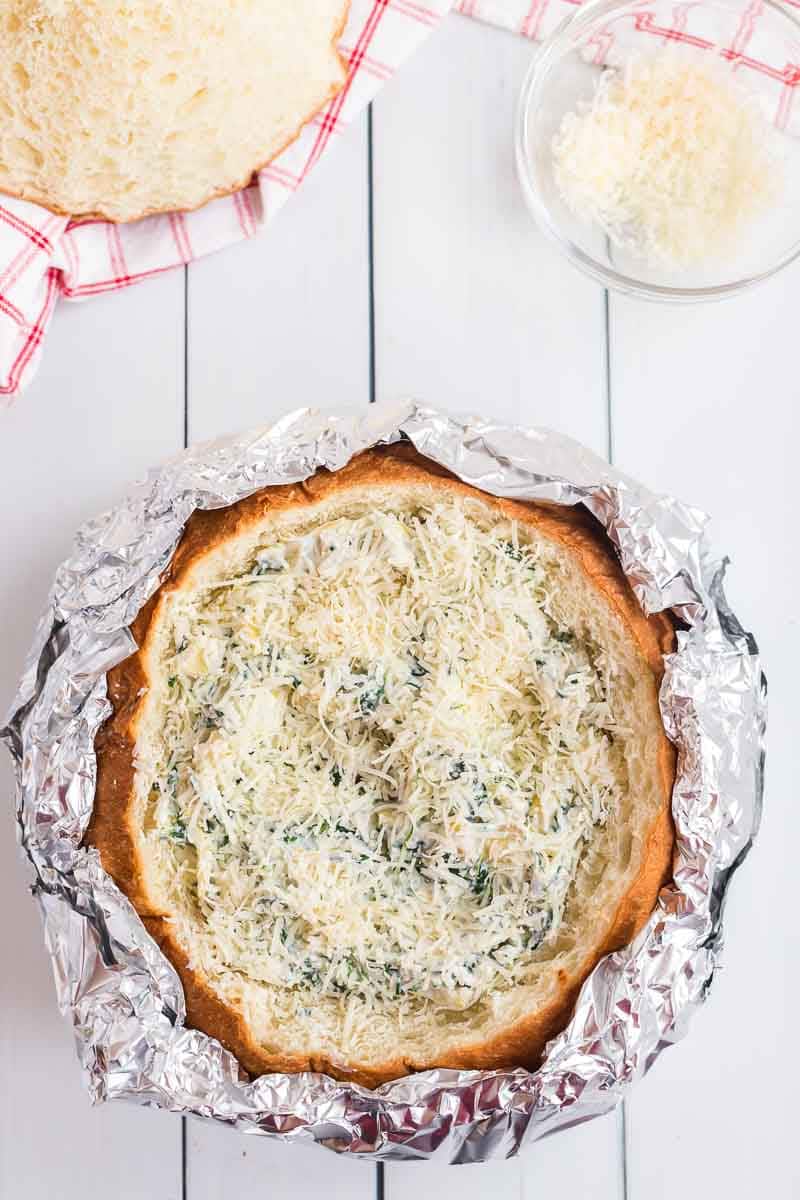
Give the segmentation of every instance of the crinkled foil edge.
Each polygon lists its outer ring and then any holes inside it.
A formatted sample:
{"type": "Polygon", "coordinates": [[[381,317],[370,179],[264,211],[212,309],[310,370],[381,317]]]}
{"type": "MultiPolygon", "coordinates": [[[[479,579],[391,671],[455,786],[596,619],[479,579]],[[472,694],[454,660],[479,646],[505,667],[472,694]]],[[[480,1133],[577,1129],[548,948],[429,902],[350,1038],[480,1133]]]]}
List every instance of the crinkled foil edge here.
{"type": "Polygon", "coordinates": [[[722,564],[712,558],[705,541],[705,515],[667,496],[655,495],[567,437],[542,429],[521,429],[404,402],[353,412],[296,411],[261,429],[192,448],[149,475],[118,507],[84,526],[57,575],[5,728],[0,732],[16,763],[19,840],[33,868],[61,1008],[70,1018],[90,1093],[95,1100],[124,1098],[225,1122],[252,1133],[317,1143],[335,1152],[387,1160],[431,1158],[458,1163],[510,1156],[537,1138],[609,1111],[669,1044],[681,1038],[712,982],[722,946],[722,907],[728,883],[757,833],[763,794],[766,687],[753,638],[743,630],[725,601],[722,564]],[[679,753],[673,805],[678,851],[673,881],[663,889],[655,913],[633,944],[603,960],[584,984],[570,1025],[551,1043],[539,1071],[428,1071],[370,1090],[315,1074],[274,1075],[248,1081],[235,1059],[212,1038],[184,1026],[184,998],[177,974],[145,931],[135,911],[101,868],[97,854],[79,846],[93,806],[95,776],[94,735],[109,713],[104,674],[135,647],[128,626],[155,588],[192,510],[225,506],[266,485],[302,480],[322,466],[335,471],[364,447],[404,439],[472,485],[496,495],[586,505],[605,526],[645,610],[671,609],[681,622],[677,651],[668,658],[660,699],[665,726],[679,753]]]}

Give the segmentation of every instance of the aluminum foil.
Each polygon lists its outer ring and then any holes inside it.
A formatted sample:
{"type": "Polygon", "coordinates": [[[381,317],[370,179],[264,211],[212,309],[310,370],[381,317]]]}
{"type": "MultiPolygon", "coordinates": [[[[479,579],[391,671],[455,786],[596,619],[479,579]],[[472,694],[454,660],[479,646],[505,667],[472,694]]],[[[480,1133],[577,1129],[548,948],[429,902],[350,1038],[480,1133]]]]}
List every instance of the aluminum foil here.
{"type": "Polygon", "coordinates": [[[118,507],[81,528],[71,556],[59,569],[5,729],[0,732],[16,761],[20,844],[31,861],[61,1008],[71,1018],[80,1059],[93,1100],[124,1098],[214,1119],[260,1135],[315,1142],[338,1153],[388,1160],[430,1158],[462,1163],[514,1155],[526,1142],[609,1111],[669,1044],[679,1039],[709,989],[722,948],[722,907],[730,876],[744,858],[757,831],[762,800],[766,690],[755,643],[728,608],[723,591],[724,565],[712,559],[704,539],[705,515],[666,496],[653,494],[565,436],[449,415],[410,402],[353,413],[295,411],[270,426],[193,448],[154,472],[118,507]],[[185,1027],[184,995],[176,973],[147,934],[132,907],[101,868],[96,852],[79,847],[93,804],[95,781],[94,735],[109,713],[104,673],[134,650],[129,624],[155,588],[192,510],[226,505],[266,485],[302,480],[322,465],[335,471],[362,448],[403,438],[468,482],[494,495],[586,505],[605,526],[645,610],[671,609],[683,622],[676,653],[668,658],[660,702],[667,732],[680,749],[673,805],[678,847],[674,881],[663,889],[655,913],[632,945],[602,961],[583,986],[571,1024],[551,1043],[539,1071],[428,1071],[370,1090],[315,1074],[271,1075],[249,1082],[234,1057],[208,1036],[185,1027]]]}

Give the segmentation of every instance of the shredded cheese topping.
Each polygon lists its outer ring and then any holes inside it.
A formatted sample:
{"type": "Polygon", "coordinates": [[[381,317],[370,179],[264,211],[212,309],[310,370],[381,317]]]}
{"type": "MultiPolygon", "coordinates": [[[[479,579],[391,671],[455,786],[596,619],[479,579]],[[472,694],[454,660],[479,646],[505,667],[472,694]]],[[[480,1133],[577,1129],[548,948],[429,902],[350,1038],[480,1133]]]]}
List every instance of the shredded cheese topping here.
{"type": "Polygon", "coordinates": [[[692,53],[670,47],[651,57],[632,56],[620,70],[604,70],[592,99],[564,116],[553,143],[555,181],[567,205],[580,219],[598,224],[614,244],[652,262],[674,267],[692,265],[730,250],[737,236],[777,198],[781,181],[775,134],[753,97],[737,83],[730,69],[706,52],[692,53]]]}
{"type": "Polygon", "coordinates": [[[175,911],[191,923],[196,955],[220,974],[233,971],[256,983],[300,993],[304,1003],[320,997],[407,1008],[422,1004],[463,1011],[487,994],[523,981],[540,946],[559,934],[572,881],[596,829],[606,822],[628,780],[610,701],[610,664],[584,632],[563,625],[555,598],[564,585],[558,556],[549,542],[468,502],[443,501],[426,508],[340,517],[307,535],[259,547],[240,572],[169,599],[167,654],[159,732],[149,757],[136,763],[149,795],[144,834],[175,911]]]}

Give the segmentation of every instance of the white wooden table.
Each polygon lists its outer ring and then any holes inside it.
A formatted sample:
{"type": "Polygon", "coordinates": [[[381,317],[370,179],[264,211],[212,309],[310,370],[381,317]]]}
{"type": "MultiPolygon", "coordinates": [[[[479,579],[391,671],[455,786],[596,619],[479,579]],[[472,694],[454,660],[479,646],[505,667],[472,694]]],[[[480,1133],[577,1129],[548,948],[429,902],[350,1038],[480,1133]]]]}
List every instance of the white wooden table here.
{"type": "Polygon", "coordinates": [[[800,653],[798,538],[791,487],[797,482],[800,267],[745,297],[713,307],[669,309],[611,297],[562,262],[531,226],[518,192],[511,159],[512,111],[531,49],[521,40],[453,16],[382,93],[373,109],[295,198],[266,237],[130,291],[58,311],[40,373],[30,391],[0,421],[0,706],[9,700],[53,573],[79,523],[113,502],[136,476],[189,441],[256,424],[298,404],[377,403],[406,394],[446,407],[483,411],[511,421],[548,424],[574,435],[630,472],[713,512],[717,544],[734,558],[728,589],[740,617],[757,633],[771,681],[771,732],[766,815],[760,842],[734,884],[727,910],[727,963],[687,1041],[665,1054],[622,1112],[552,1138],[516,1161],[459,1169],[429,1164],[374,1167],[124,1105],[91,1109],[81,1087],[68,1029],[57,1014],[48,961],[14,841],[8,756],[0,764],[0,1196],[4,1200],[277,1200],[340,1197],[436,1200],[457,1190],[463,1200],[491,1195],[622,1200],[800,1195],[800,1171],[794,1125],[800,980],[795,895],[800,818],[794,781],[800,653]]]}

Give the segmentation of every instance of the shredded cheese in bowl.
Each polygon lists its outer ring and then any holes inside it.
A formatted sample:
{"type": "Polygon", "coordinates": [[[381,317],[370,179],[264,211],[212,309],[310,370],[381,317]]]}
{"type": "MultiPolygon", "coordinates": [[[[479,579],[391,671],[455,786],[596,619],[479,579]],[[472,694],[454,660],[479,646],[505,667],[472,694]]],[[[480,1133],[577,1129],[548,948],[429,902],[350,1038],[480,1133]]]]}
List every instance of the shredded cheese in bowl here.
{"type": "Polygon", "coordinates": [[[775,134],[754,97],[739,84],[730,67],[716,54],[668,48],[652,56],[634,55],[619,69],[605,69],[591,98],[564,115],[552,145],[555,182],[566,204],[577,217],[600,227],[613,244],[651,263],[666,267],[685,267],[722,257],[779,198],[783,176],[775,134]]]}

